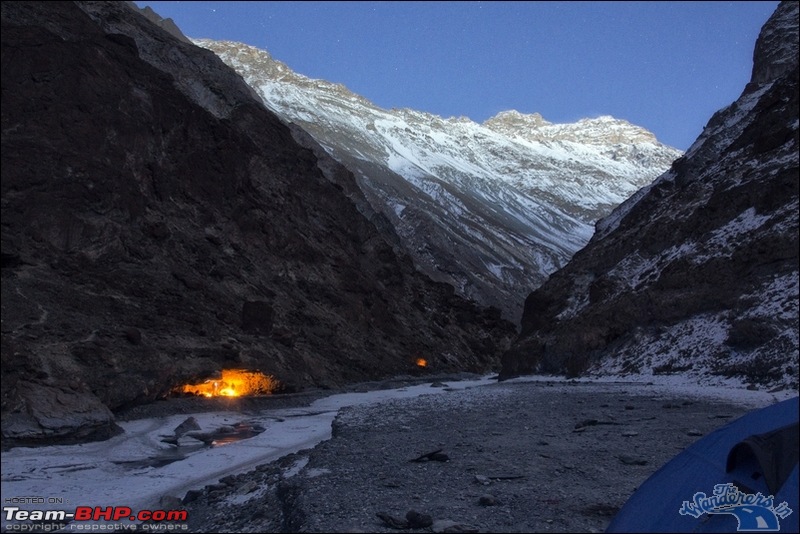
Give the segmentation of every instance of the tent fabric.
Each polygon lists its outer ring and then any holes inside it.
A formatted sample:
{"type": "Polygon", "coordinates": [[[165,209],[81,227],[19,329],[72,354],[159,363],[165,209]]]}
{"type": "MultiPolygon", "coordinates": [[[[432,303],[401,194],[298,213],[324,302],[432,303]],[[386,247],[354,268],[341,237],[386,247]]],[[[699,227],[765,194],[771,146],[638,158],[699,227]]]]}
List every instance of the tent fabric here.
{"type": "Polygon", "coordinates": [[[779,491],[797,463],[800,455],[800,424],[796,423],[764,434],[750,436],[733,447],[728,456],[726,471],[731,472],[746,465],[753,466],[747,471],[751,480],[756,480],[763,475],[769,493],[773,495],[779,491]]]}
{"type": "Polygon", "coordinates": [[[797,425],[800,418],[800,401],[795,397],[742,416],[694,443],[663,466],[639,487],[611,522],[606,532],[734,532],[751,528],[762,531],[798,532],[798,477],[797,440],[792,441],[791,431],[797,436],[797,425]],[[687,501],[691,504],[696,494],[701,492],[710,497],[714,495],[715,486],[734,483],[742,493],[774,496],[774,508],[785,502],[792,513],[778,520],[779,525],[771,524],[775,519],[756,507],[737,509],[738,515],[732,513],[703,513],[697,517],[679,512],[687,501]],[[753,478],[753,472],[765,473],[753,478]],[[780,475],[766,474],[766,470],[780,475]],[[776,492],[769,487],[780,487],[776,492]]]}

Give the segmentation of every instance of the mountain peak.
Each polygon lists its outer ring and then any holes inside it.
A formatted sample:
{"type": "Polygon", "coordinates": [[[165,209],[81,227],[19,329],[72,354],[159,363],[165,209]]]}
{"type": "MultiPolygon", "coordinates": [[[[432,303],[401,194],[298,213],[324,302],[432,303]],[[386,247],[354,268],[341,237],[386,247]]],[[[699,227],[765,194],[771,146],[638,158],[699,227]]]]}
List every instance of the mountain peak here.
{"type": "Polygon", "coordinates": [[[797,1],[783,1],[762,28],[756,43],[753,56],[754,61],[751,79],[751,84],[761,85],[773,81],[786,72],[798,68],[798,27],[797,23],[800,6],[797,1]]]}
{"type": "Polygon", "coordinates": [[[537,112],[530,114],[524,114],[515,110],[508,110],[500,112],[493,117],[485,121],[483,125],[491,128],[495,124],[505,124],[519,126],[523,125],[528,126],[539,127],[552,124],[544,119],[541,114],[537,112]]]}
{"type": "Polygon", "coordinates": [[[240,42],[223,40],[219,41],[208,39],[192,39],[192,43],[198,46],[212,51],[229,65],[233,65],[245,79],[249,73],[259,73],[268,75],[272,79],[280,81],[309,89],[319,89],[346,99],[359,101],[370,104],[365,98],[352,92],[343,84],[312,78],[296,72],[284,63],[274,58],[268,51],[240,42]]]}
{"type": "Polygon", "coordinates": [[[643,128],[609,115],[602,115],[595,118],[583,118],[574,123],[555,124],[547,121],[538,113],[524,114],[514,110],[501,112],[482,123],[484,127],[512,138],[518,138],[536,142],[565,141],[596,145],[607,145],[649,143],[660,145],[654,134],[643,128]]]}

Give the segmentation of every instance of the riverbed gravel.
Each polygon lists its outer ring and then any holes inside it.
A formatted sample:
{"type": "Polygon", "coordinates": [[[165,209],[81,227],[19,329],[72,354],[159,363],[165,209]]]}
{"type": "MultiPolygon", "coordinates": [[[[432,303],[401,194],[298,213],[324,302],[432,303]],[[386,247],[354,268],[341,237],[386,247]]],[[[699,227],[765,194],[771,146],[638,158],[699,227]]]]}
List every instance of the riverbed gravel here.
{"type": "Polygon", "coordinates": [[[301,451],[243,474],[223,478],[218,483],[178,496],[189,513],[188,529],[199,532],[602,532],[635,489],[663,464],[699,438],[750,410],[752,406],[687,395],[680,396],[639,384],[544,381],[494,384],[470,389],[452,390],[447,382],[437,381],[430,386],[439,394],[342,409],[333,423],[333,437],[312,449],[301,451]]]}

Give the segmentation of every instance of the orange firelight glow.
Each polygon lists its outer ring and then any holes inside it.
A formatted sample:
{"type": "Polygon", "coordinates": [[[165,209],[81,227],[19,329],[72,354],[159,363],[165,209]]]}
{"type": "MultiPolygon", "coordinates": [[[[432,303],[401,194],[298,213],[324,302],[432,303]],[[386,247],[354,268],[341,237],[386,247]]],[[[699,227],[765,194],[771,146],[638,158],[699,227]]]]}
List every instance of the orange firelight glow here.
{"type": "Polygon", "coordinates": [[[255,395],[264,395],[272,393],[278,387],[278,381],[273,377],[256,371],[234,370],[223,370],[219,379],[210,379],[195,385],[188,384],[179,388],[181,392],[209,397],[215,397],[222,396],[233,397],[255,395]]]}
{"type": "Polygon", "coordinates": [[[416,358],[416,365],[419,367],[426,367],[428,364],[426,359],[422,358],[418,358],[417,360],[416,358]]]}

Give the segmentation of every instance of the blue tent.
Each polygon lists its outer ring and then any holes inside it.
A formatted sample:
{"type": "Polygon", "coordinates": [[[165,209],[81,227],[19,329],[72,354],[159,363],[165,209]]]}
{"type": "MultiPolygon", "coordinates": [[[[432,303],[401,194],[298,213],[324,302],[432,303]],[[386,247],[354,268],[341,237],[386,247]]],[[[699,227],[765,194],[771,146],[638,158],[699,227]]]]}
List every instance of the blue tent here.
{"type": "Polygon", "coordinates": [[[606,532],[737,532],[750,531],[765,532],[776,531],[797,533],[799,510],[798,499],[798,423],[800,407],[799,396],[744,415],[694,443],[667,463],[642,484],[613,519],[606,532]]]}

